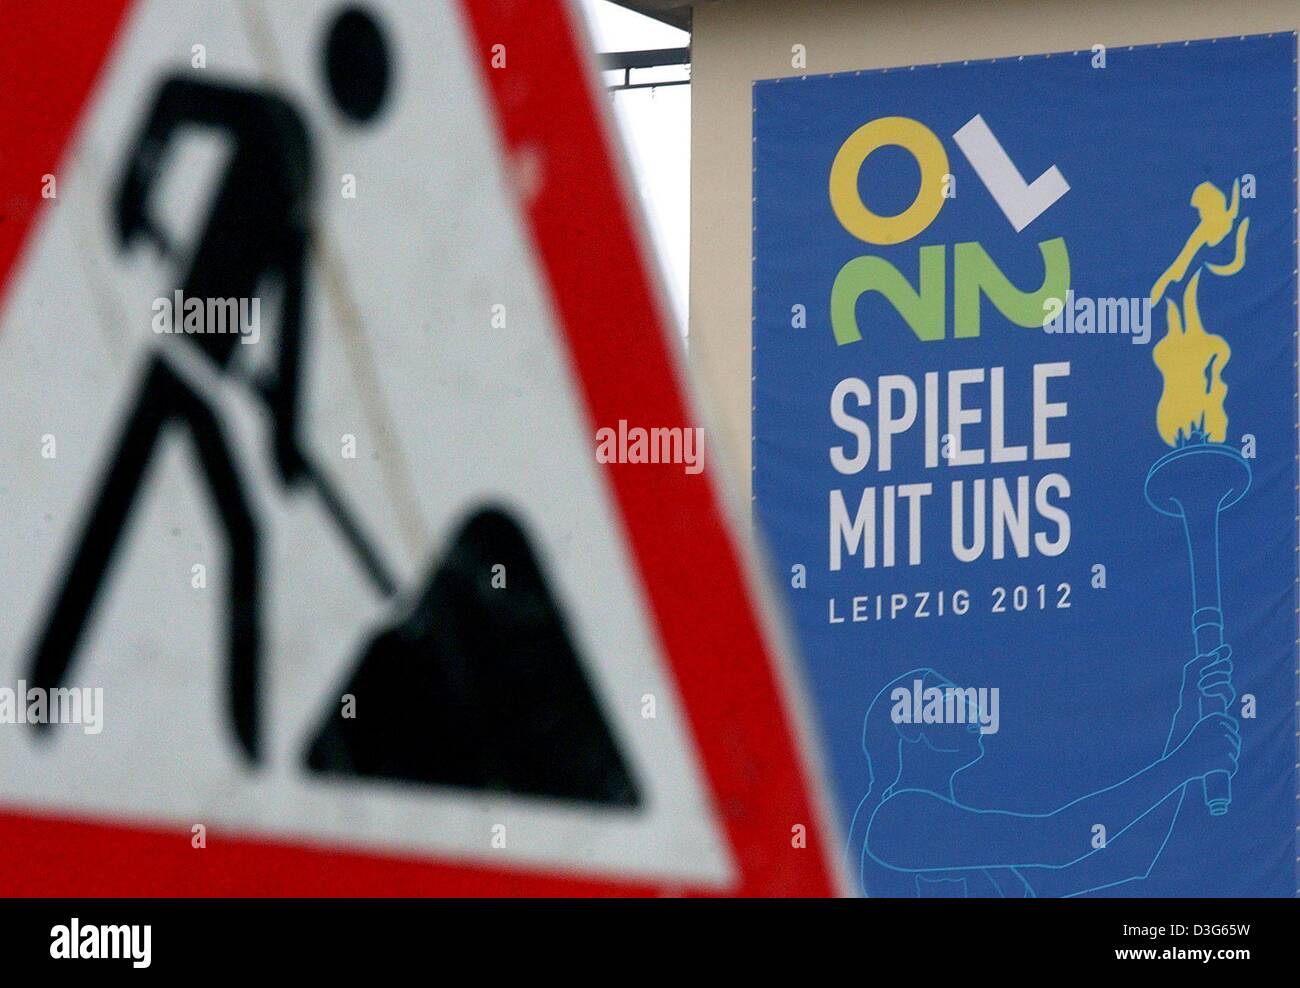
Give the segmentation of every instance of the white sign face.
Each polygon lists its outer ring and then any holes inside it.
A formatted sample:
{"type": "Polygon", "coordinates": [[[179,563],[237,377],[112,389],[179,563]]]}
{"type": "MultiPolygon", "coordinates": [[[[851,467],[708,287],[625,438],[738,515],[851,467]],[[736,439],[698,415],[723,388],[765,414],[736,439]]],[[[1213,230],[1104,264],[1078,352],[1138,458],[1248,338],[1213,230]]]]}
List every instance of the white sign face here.
{"type": "Polygon", "coordinates": [[[476,863],[726,886],[735,874],[622,530],[508,176],[466,29],[454,4],[368,3],[369,22],[339,26],[335,2],[190,4],[146,0],[130,14],[58,174],[58,197],[32,231],[0,314],[1,476],[0,687],[90,689],[80,723],[0,725],[0,807],[63,816],[246,835],[476,863]],[[237,299],[246,320],[213,332],[227,308],[186,305],[197,296],[237,299]],[[368,68],[332,82],[326,51],[368,68]],[[553,724],[555,691],[566,696],[566,724],[553,724]]]}

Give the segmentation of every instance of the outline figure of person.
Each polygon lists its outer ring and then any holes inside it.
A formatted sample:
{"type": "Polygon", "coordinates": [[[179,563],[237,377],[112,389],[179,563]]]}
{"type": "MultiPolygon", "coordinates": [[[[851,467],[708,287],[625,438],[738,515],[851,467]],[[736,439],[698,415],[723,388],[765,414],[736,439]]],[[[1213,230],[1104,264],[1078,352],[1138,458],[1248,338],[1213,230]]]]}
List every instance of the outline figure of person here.
{"type": "Polygon", "coordinates": [[[1214,771],[1236,772],[1241,742],[1236,721],[1222,712],[1199,717],[1199,697],[1212,697],[1229,707],[1233,699],[1231,648],[1225,645],[1184,665],[1179,701],[1162,754],[1141,770],[1113,784],[1066,801],[1043,813],[971,806],[956,793],[956,778],[985,755],[978,710],[969,710],[962,723],[898,723],[893,716],[894,693],[920,680],[925,688],[957,688],[932,669],[915,669],[896,678],[877,694],[864,718],[863,741],[870,781],[851,822],[847,851],[850,869],[867,895],[891,897],[1066,897],[1094,892],[1148,877],[1170,837],[1189,784],[1214,771]],[[1100,822],[1106,829],[1105,839],[1097,847],[1094,827],[1100,822]]]}

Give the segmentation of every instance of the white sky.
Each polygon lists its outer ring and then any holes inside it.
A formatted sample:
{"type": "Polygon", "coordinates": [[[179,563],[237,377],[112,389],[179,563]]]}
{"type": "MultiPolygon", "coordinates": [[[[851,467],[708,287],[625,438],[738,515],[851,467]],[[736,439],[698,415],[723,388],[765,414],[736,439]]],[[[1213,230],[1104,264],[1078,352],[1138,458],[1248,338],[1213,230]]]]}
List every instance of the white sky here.
{"type": "MultiPolygon", "coordinates": [[[[690,86],[670,86],[665,88],[632,90],[611,94],[633,175],[659,256],[669,297],[683,336],[686,328],[689,256],[689,176],[690,86]]],[[[607,0],[582,0],[596,50],[602,52],[681,47],[689,44],[689,34],[617,6],[607,0]]],[[[684,77],[682,68],[634,71],[632,82],[684,77]]],[[[622,73],[609,73],[607,82],[621,81],[622,73]]]]}

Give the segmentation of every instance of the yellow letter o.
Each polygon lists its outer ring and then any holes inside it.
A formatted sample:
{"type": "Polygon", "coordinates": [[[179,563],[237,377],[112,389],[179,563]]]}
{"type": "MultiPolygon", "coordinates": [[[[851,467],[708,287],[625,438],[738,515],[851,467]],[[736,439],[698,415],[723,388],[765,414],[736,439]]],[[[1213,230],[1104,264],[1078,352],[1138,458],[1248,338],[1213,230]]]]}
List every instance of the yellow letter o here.
{"type": "Polygon", "coordinates": [[[830,170],[829,191],[832,207],[841,225],[854,236],[868,243],[884,245],[901,243],[921,233],[935,218],[944,204],[942,182],[949,169],[946,153],[940,141],[931,130],[914,119],[893,116],[879,118],[864,125],[851,134],[838,151],[830,170]],[[919,166],[921,177],[917,194],[908,208],[894,216],[881,216],[866,208],[858,192],[858,176],[862,164],[873,151],[890,144],[902,147],[912,155],[919,166]]]}

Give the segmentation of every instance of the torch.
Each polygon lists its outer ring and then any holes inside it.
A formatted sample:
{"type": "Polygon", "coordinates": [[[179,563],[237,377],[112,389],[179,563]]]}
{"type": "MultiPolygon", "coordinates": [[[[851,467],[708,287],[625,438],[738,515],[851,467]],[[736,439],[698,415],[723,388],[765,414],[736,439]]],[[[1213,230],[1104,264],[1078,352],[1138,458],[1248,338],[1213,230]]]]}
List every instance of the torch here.
{"type": "MultiPolygon", "coordinates": [[[[1191,570],[1192,592],[1192,629],[1197,654],[1207,654],[1224,643],[1219,564],[1219,513],[1237,503],[1248,490],[1253,476],[1248,462],[1231,446],[1207,440],[1180,445],[1153,463],[1145,482],[1145,495],[1149,504],[1160,513],[1180,520],[1184,531],[1191,570]]],[[[1231,776],[1225,771],[1216,771],[1203,778],[1205,804],[1213,816],[1225,815],[1231,803],[1231,776]]],[[[1227,711],[1220,698],[1200,697],[1200,716],[1227,711]]]]}
{"type": "MultiPolygon", "coordinates": [[[[1197,655],[1210,653],[1224,644],[1219,557],[1219,515],[1246,495],[1252,481],[1251,467],[1236,449],[1226,444],[1228,418],[1223,404],[1228,390],[1221,377],[1232,351],[1225,338],[1205,331],[1197,299],[1202,270],[1221,277],[1236,274],[1245,264],[1248,217],[1236,223],[1240,203],[1238,183],[1234,182],[1230,206],[1223,192],[1208,181],[1198,184],[1190,200],[1200,219],[1180,253],[1152,288],[1151,303],[1156,304],[1170,285],[1183,280],[1202,248],[1218,246],[1236,227],[1235,255],[1229,264],[1204,263],[1186,282],[1181,311],[1172,297],[1166,301],[1168,334],[1154,346],[1153,358],[1165,382],[1156,415],[1159,434],[1173,449],[1155,462],[1148,472],[1144,488],[1146,500],[1157,512],[1181,520],[1191,571],[1192,595],[1192,631],[1197,655]]],[[[1204,799],[1211,816],[1225,815],[1231,803],[1231,775],[1218,770],[1203,777],[1204,799]]],[[[1227,712],[1224,700],[1200,695],[1199,716],[1227,712]]]]}

